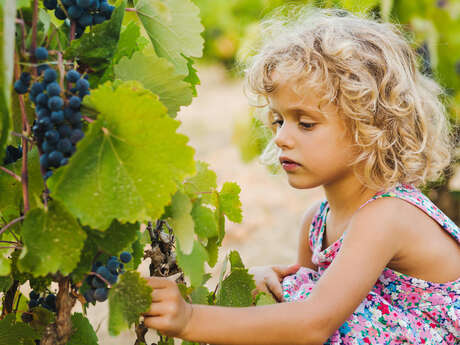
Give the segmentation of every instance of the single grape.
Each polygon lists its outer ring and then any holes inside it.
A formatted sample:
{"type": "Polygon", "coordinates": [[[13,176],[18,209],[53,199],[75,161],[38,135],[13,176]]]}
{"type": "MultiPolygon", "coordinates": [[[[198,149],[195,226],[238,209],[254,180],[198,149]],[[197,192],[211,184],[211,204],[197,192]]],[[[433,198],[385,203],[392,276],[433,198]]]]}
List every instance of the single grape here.
{"type": "Polygon", "coordinates": [[[53,129],[46,131],[45,134],[46,139],[50,142],[53,143],[57,142],[59,139],[59,133],[54,129],[53,129]]]}
{"type": "Polygon", "coordinates": [[[50,68],[51,67],[47,64],[40,64],[37,68],[38,75],[41,75],[42,73],[43,72],[50,68]]]}
{"type": "Polygon", "coordinates": [[[44,73],[44,75],[43,79],[46,83],[50,83],[53,82],[57,79],[57,73],[54,69],[50,68],[47,68],[44,73]]]}
{"type": "Polygon", "coordinates": [[[84,137],[84,134],[82,130],[80,129],[74,129],[71,134],[70,139],[73,144],[75,144],[84,137]]]}
{"type": "Polygon", "coordinates": [[[76,96],[72,96],[69,100],[69,106],[74,109],[79,109],[81,104],[81,102],[80,98],[76,96]]]}
{"type": "Polygon", "coordinates": [[[43,93],[40,93],[36,98],[37,104],[42,105],[40,106],[47,107],[48,105],[48,99],[49,99],[47,95],[43,93]]]}
{"type": "Polygon", "coordinates": [[[32,313],[26,312],[25,312],[21,314],[21,318],[24,323],[28,323],[32,321],[33,321],[34,318],[32,313]]]}
{"type": "Polygon", "coordinates": [[[68,158],[63,158],[60,162],[60,164],[59,162],[60,166],[64,166],[64,165],[68,164],[68,158]]]}
{"type": "Polygon", "coordinates": [[[37,60],[46,60],[48,57],[48,50],[44,47],[40,46],[35,49],[35,56],[37,60]]]}
{"type": "Polygon", "coordinates": [[[62,4],[66,7],[69,7],[76,4],[75,0],[62,0],[62,4]]]}
{"type": "Polygon", "coordinates": [[[22,72],[20,76],[20,80],[26,85],[30,85],[29,84],[31,80],[31,76],[30,73],[26,72],[22,72]]]}
{"type": "Polygon", "coordinates": [[[54,96],[49,99],[48,104],[49,109],[54,110],[60,110],[64,104],[62,98],[59,96],[54,96]]]}
{"type": "Polygon", "coordinates": [[[120,258],[121,262],[126,263],[130,262],[132,258],[132,256],[129,252],[125,251],[120,254],[120,258]]]}
{"type": "Polygon", "coordinates": [[[53,151],[49,153],[48,157],[49,165],[53,166],[58,167],[60,162],[64,157],[61,151],[53,151]]]}
{"type": "Polygon", "coordinates": [[[89,26],[93,25],[93,18],[91,14],[87,13],[85,13],[79,18],[78,23],[83,27],[89,26]]]}
{"type": "Polygon", "coordinates": [[[64,138],[65,137],[70,137],[72,133],[72,130],[70,126],[65,124],[61,126],[60,126],[58,130],[60,135],[60,137],[64,138]]]}
{"type": "Polygon", "coordinates": [[[57,96],[60,94],[61,90],[61,89],[58,83],[56,82],[50,82],[52,83],[48,84],[46,88],[48,96],[57,96]]]}
{"type": "Polygon", "coordinates": [[[71,141],[67,138],[62,138],[64,139],[60,139],[57,145],[57,149],[61,152],[63,153],[67,153],[70,152],[72,145],[71,141]]]}
{"type": "Polygon", "coordinates": [[[71,70],[67,72],[66,77],[69,82],[76,82],[78,81],[80,77],[80,73],[78,71],[74,70],[71,70]]]}
{"type": "Polygon", "coordinates": [[[108,268],[110,272],[114,273],[118,271],[117,270],[119,266],[119,265],[118,261],[113,260],[109,260],[107,263],[107,268],[108,268]]]}
{"type": "Polygon", "coordinates": [[[50,113],[48,109],[44,107],[40,106],[37,106],[36,109],[37,110],[36,112],[39,119],[50,116],[50,113]]]}
{"type": "Polygon", "coordinates": [[[92,283],[92,285],[91,286],[95,288],[102,288],[106,286],[106,285],[100,278],[96,277],[94,277],[92,283]]]}
{"type": "Polygon", "coordinates": [[[36,291],[32,290],[29,295],[29,298],[34,300],[38,300],[39,296],[39,295],[36,291]]]}
{"type": "Polygon", "coordinates": [[[46,153],[50,153],[50,152],[55,150],[56,148],[56,146],[55,145],[51,143],[46,140],[44,140],[41,146],[43,152],[46,153]]]}
{"type": "Polygon", "coordinates": [[[45,299],[45,303],[49,305],[50,306],[55,308],[56,306],[56,296],[53,294],[49,294],[45,299]]]}
{"type": "Polygon", "coordinates": [[[102,24],[106,19],[106,17],[104,15],[96,13],[96,14],[93,15],[93,21],[95,25],[100,24],[102,24]]]}
{"type": "Polygon", "coordinates": [[[74,5],[70,7],[69,8],[67,11],[70,18],[71,19],[77,20],[78,19],[83,15],[83,9],[77,6],[74,5]]]}
{"type": "Polygon", "coordinates": [[[85,292],[83,295],[86,300],[88,303],[92,303],[96,302],[95,298],[94,297],[94,291],[96,290],[90,289],[86,291],[85,292]]]}
{"type": "Polygon", "coordinates": [[[61,20],[65,20],[67,18],[66,14],[63,9],[59,6],[57,6],[57,7],[54,13],[55,13],[55,17],[61,20]]]}
{"type": "Polygon", "coordinates": [[[64,121],[64,112],[61,110],[57,110],[59,111],[53,111],[51,114],[51,121],[54,123],[60,123],[64,121]]]}
{"type": "Polygon", "coordinates": [[[79,97],[81,98],[85,97],[85,96],[90,94],[90,91],[89,90],[85,90],[83,91],[79,91],[79,97]]]}
{"type": "Polygon", "coordinates": [[[47,10],[52,10],[56,9],[57,5],[57,0],[44,0],[43,3],[45,8],[49,9],[47,10]]]}
{"type": "Polygon", "coordinates": [[[43,85],[39,82],[35,82],[32,86],[30,90],[30,94],[33,95],[37,95],[43,92],[44,90],[43,85]]]}
{"type": "Polygon", "coordinates": [[[40,165],[45,169],[47,169],[49,165],[48,156],[48,154],[46,153],[42,155],[41,154],[40,161],[40,165]]]}
{"type": "Polygon", "coordinates": [[[97,273],[103,277],[104,278],[108,280],[110,276],[110,273],[106,266],[101,266],[97,269],[96,273],[97,273]]]}
{"type": "Polygon", "coordinates": [[[45,118],[40,118],[38,121],[39,128],[42,129],[47,130],[53,127],[51,121],[49,117],[43,117],[45,118]]]}
{"type": "Polygon", "coordinates": [[[98,0],[94,0],[92,5],[89,8],[90,10],[95,11],[99,9],[100,5],[100,1],[98,0]]]}
{"type": "Polygon", "coordinates": [[[94,293],[94,296],[97,301],[102,302],[106,300],[108,296],[108,289],[105,287],[101,288],[97,288],[94,293]]]}
{"type": "Polygon", "coordinates": [[[27,93],[28,89],[28,86],[24,84],[21,80],[17,80],[14,84],[14,90],[19,94],[23,94],[27,93]]]}
{"type": "Polygon", "coordinates": [[[76,83],[76,88],[80,91],[84,91],[89,89],[89,82],[85,79],[79,79],[76,83]]]}

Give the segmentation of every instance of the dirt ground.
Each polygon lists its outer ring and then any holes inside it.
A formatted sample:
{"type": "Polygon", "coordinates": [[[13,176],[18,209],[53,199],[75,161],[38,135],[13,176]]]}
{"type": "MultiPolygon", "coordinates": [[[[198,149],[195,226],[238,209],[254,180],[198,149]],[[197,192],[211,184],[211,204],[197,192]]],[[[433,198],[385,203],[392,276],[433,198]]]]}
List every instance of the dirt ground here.
{"type": "MultiPolygon", "coordinates": [[[[243,219],[241,224],[227,223],[227,233],[220,251],[218,263],[213,269],[207,268],[214,276],[207,284],[208,289],[215,289],[223,259],[230,250],[237,250],[241,255],[244,263],[247,267],[261,265],[294,263],[297,256],[297,244],[299,225],[302,214],[312,203],[324,197],[322,189],[296,190],[289,186],[283,172],[280,176],[273,176],[266,168],[255,161],[249,164],[242,162],[238,148],[231,143],[233,124],[237,118],[248,114],[247,100],[242,91],[242,81],[228,79],[223,70],[217,66],[200,67],[198,73],[202,83],[198,88],[198,95],[190,106],[181,109],[177,119],[183,122],[178,131],[190,137],[190,145],[196,149],[196,159],[202,160],[210,164],[210,168],[216,172],[219,186],[228,181],[235,181],[241,188],[240,199],[242,203],[243,219]]],[[[98,335],[100,345],[125,345],[134,344],[135,336],[133,331],[125,332],[117,337],[110,337],[107,332],[108,314],[108,302],[89,307],[88,316],[98,335]]],[[[146,262],[138,268],[143,275],[148,276],[148,263],[146,262]]],[[[150,330],[146,339],[151,342],[156,340],[156,332],[150,330]]]]}

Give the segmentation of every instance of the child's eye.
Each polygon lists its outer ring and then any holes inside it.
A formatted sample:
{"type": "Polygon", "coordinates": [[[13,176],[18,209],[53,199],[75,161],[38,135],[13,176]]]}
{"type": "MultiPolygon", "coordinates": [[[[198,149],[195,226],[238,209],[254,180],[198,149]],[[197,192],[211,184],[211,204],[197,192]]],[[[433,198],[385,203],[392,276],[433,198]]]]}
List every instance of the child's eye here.
{"type": "Polygon", "coordinates": [[[282,120],[277,120],[271,123],[273,126],[279,124],[281,126],[283,122],[282,120]]]}
{"type": "Polygon", "coordinates": [[[300,122],[300,125],[305,128],[308,129],[310,129],[316,124],[312,123],[304,123],[300,122]]]}

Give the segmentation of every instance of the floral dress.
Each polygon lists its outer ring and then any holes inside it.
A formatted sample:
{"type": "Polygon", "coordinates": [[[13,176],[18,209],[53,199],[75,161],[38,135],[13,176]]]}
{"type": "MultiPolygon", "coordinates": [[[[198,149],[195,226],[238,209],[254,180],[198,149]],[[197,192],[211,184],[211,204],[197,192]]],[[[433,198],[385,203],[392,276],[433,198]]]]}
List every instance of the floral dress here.
{"type": "MultiPolygon", "coordinates": [[[[393,270],[386,267],[368,295],[342,326],[332,334],[324,345],[391,344],[438,344],[449,345],[460,344],[460,279],[446,283],[436,283],[422,280],[393,270]]],[[[344,234],[334,243],[323,251],[321,250],[327,214],[329,210],[328,202],[324,199],[312,222],[309,234],[309,244],[313,253],[312,262],[319,267],[317,271],[302,266],[294,275],[286,276],[282,283],[284,300],[288,302],[307,298],[315,284],[331,263],[340,249],[344,234]]],[[[362,206],[380,197],[398,197],[420,208],[441,225],[456,241],[460,243],[460,229],[418,189],[412,185],[400,184],[391,190],[378,192],[362,206]]]]}

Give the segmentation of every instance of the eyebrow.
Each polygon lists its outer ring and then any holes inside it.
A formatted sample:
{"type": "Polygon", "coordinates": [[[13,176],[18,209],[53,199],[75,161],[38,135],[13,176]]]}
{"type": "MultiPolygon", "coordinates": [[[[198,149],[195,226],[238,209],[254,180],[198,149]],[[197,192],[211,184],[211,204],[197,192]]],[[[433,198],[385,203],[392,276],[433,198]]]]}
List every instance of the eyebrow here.
{"type": "MultiPolygon", "coordinates": [[[[309,117],[313,119],[324,118],[324,115],[321,114],[320,116],[317,115],[312,113],[311,111],[309,112],[301,108],[294,107],[286,109],[288,113],[290,113],[294,114],[298,116],[305,116],[309,117]]],[[[280,115],[280,112],[277,110],[273,108],[269,107],[269,108],[271,111],[280,115]]]]}

